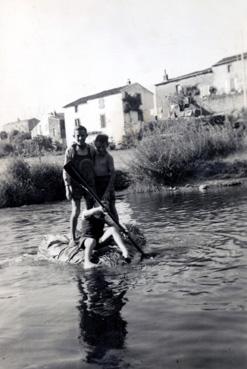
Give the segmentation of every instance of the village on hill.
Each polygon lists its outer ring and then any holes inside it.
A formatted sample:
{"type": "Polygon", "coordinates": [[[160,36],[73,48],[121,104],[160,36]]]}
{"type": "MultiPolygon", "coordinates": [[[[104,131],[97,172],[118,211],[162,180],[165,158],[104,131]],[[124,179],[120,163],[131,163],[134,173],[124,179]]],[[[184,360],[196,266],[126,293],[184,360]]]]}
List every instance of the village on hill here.
{"type": "Polygon", "coordinates": [[[124,137],[132,132],[137,133],[150,123],[169,119],[210,116],[216,122],[223,122],[225,114],[233,114],[239,119],[239,112],[247,106],[246,87],[247,52],[241,54],[225,57],[206,69],[195,71],[185,75],[170,78],[165,69],[162,81],[155,84],[155,94],[140,83],[132,83],[129,79],[125,85],[98,92],[88,96],[80,97],[62,107],[60,112],[53,112],[45,114],[40,120],[34,117],[30,117],[26,119],[21,119],[1,125],[1,140],[5,139],[11,132],[16,131],[28,133],[33,138],[39,136],[46,136],[65,146],[72,143],[74,127],[81,124],[87,128],[89,136],[88,140],[93,139],[98,132],[106,133],[117,146],[121,146],[124,137]]]}

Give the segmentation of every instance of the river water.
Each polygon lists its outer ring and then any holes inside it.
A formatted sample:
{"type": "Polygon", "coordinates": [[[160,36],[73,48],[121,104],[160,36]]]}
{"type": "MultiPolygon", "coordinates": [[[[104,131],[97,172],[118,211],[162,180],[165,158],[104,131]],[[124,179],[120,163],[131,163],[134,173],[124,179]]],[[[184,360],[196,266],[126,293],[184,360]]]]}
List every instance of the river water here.
{"type": "Polygon", "coordinates": [[[157,251],[158,255],[153,259],[144,260],[136,265],[123,266],[118,269],[103,268],[85,273],[80,266],[54,264],[37,258],[37,249],[44,235],[67,233],[69,229],[70,203],[66,202],[0,210],[1,239],[0,254],[0,369],[26,369],[133,368],[162,368],[243,369],[247,367],[247,226],[247,196],[246,187],[201,193],[177,194],[169,197],[163,194],[119,196],[117,206],[122,222],[135,221],[144,232],[150,249],[157,251]]]}

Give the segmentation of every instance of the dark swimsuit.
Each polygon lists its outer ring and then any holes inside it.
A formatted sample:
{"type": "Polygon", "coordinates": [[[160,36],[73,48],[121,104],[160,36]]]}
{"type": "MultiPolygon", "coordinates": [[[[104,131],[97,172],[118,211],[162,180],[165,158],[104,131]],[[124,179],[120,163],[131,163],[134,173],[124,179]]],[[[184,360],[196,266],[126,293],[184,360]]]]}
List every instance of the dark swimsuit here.
{"type": "MultiPolygon", "coordinates": [[[[94,189],[95,185],[95,183],[94,178],[95,178],[93,166],[93,160],[92,155],[90,151],[90,147],[88,145],[87,147],[87,154],[85,155],[78,155],[76,148],[74,148],[74,154],[72,160],[72,162],[75,168],[81,175],[86,181],[90,187],[94,189]]],[[[76,182],[71,179],[72,194],[72,198],[75,200],[79,200],[83,197],[85,198],[86,202],[87,209],[88,209],[92,208],[94,204],[94,200],[88,193],[85,189],[76,182]]]]}
{"type": "Polygon", "coordinates": [[[95,239],[97,244],[96,247],[97,248],[104,246],[104,242],[101,246],[98,242],[104,232],[105,221],[105,217],[103,216],[99,218],[97,217],[92,216],[89,218],[83,218],[81,228],[82,235],[80,239],[80,246],[83,250],[85,248],[84,243],[87,238],[90,238],[95,239]]]}

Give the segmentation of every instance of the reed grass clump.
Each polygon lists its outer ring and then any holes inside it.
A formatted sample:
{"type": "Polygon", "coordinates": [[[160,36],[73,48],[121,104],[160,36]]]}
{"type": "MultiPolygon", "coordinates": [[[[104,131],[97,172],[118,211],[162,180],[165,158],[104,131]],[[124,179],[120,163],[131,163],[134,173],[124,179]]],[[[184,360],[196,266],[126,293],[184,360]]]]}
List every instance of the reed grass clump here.
{"type": "Polygon", "coordinates": [[[114,184],[115,191],[121,191],[128,188],[131,182],[130,176],[125,171],[121,170],[116,170],[116,174],[114,184]]]}
{"type": "Polygon", "coordinates": [[[213,126],[209,124],[204,124],[198,120],[186,119],[180,120],[170,120],[154,127],[143,139],[136,147],[136,152],[130,167],[130,173],[135,183],[146,183],[148,187],[153,186],[166,185],[170,186],[180,184],[195,174],[197,163],[201,163],[221,157],[224,157],[243,148],[244,136],[233,129],[230,123],[226,122],[221,126],[213,126]]]}
{"type": "Polygon", "coordinates": [[[16,159],[10,159],[6,166],[5,174],[0,181],[0,208],[7,207],[13,207],[37,203],[42,203],[50,201],[62,200],[65,199],[65,194],[62,176],[62,169],[59,165],[42,163],[31,166],[21,158],[16,159]]]}
{"type": "MultiPolygon", "coordinates": [[[[15,207],[25,205],[43,203],[53,201],[65,200],[65,190],[62,175],[62,166],[55,163],[47,163],[41,162],[30,165],[22,158],[12,158],[7,160],[5,164],[6,169],[1,173],[0,186],[0,208],[9,207],[15,207]]],[[[116,170],[115,186],[116,192],[127,188],[130,183],[130,179],[127,173],[121,170],[116,170]]]]}

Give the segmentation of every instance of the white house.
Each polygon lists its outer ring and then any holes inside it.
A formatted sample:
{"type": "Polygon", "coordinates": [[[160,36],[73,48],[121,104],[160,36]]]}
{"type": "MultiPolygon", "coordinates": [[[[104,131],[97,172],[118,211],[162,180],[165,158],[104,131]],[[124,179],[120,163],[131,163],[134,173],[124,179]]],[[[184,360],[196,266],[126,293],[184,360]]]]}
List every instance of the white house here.
{"type": "MultiPolygon", "coordinates": [[[[247,84],[247,52],[224,58],[208,68],[173,78],[169,78],[165,71],[162,82],[155,84],[155,92],[157,114],[159,119],[166,119],[174,115],[174,106],[179,110],[179,104],[173,104],[173,99],[177,97],[183,89],[190,87],[196,86],[200,92],[196,102],[200,102],[200,107],[212,112],[230,112],[234,110],[239,110],[246,106],[247,84]]],[[[183,114],[185,110],[181,110],[180,113],[183,114]]]]}
{"type": "Polygon", "coordinates": [[[9,133],[14,130],[17,130],[21,132],[25,132],[29,133],[31,132],[33,128],[37,126],[39,122],[39,120],[35,118],[30,118],[32,119],[26,119],[22,120],[18,119],[17,121],[4,124],[2,127],[2,131],[9,133]]]}
{"type": "Polygon", "coordinates": [[[121,142],[123,135],[131,131],[137,130],[144,124],[153,119],[151,112],[154,108],[153,93],[138,83],[130,83],[124,86],[104,91],[78,99],[64,106],[66,136],[67,140],[67,145],[71,144],[73,140],[74,127],[81,124],[86,127],[89,133],[99,131],[106,134],[110,137],[117,143],[121,142]]]}
{"type": "Polygon", "coordinates": [[[39,123],[32,129],[31,134],[32,138],[33,138],[38,135],[42,135],[50,137],[54,140],[58,141],[62,143],[65,143],[66,139],[65,134],[65,127],[64,114],[62,113],[57,113],[55,110],[54,112],[47,114],[44,115],[41,119],[39,123]]]}

